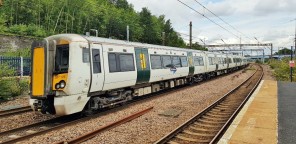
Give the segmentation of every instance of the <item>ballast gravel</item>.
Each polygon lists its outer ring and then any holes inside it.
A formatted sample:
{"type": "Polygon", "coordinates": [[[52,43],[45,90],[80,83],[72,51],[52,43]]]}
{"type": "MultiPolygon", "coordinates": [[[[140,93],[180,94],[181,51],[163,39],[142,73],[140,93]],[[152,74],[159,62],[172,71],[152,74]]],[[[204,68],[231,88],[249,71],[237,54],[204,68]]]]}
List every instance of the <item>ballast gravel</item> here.
{"type": "Polygon", "coordinates": [[[6,117],[0,117],[0,132],[2,132],[10,130],[21,127],[32,124],[47,120],[55,117],[57,116],[49,115],[45,115],[38,113],[40,112],[36,112],[30,111],[32,112],[28,112],[15,115],[6,117]]]}
{"type": "Polygon", "coordinates": [[[0,111],[11,109],[22,107],[27,106],[29,106],[29,96],[27,95],[22,95],[24,96],[19,96],[12,100],[0,103],[0,111]]]}
{"type": "MultiPolygon", "coordinates": [[[[43,121],[56,117],[57,116],[49,115],[43,115],[38,112],[36,112],[30,111],[32,112],[27,112],[14,115],[10,116],[0,117],[0,132],[2,132],[17,128],[21,127],[35,123],[43,121]]],[[[27,106],[29,106],[29,96],[27,95],[25,96],[21,96],[17,97],[14,99],[0,104],[0,111],[12,109],[27,106]]]]}
{"type": "Polygon", "coordinates": [[[95,143],[112,144],[110,143],[117,144],[117,143],[124,144],[142,144],[155,142],[168,133],[189,119],[220,98],[229,91],[245,80],[255,72],[253,69],[243,71],[241,70],[217,79],[203,83],[199,85],[158,97],[157,96],[151,99],[130,106],[118,111],[111,113],[86,121],[77,124],[73,126],[67,126],[60,130],[52,131],[42,135],[36,136],[28,140],[19,142],[20,143],[54,143],[72,139],[97,129],[132,114],[152,106],[155,107],[151,111],[129,122],[102,133],[83,143],[91,144],[95,143]],[[182,110],[182,113],[176,117],[169,117],[161,115],[160,114],[170,109],[175,109],[182,110]]]}

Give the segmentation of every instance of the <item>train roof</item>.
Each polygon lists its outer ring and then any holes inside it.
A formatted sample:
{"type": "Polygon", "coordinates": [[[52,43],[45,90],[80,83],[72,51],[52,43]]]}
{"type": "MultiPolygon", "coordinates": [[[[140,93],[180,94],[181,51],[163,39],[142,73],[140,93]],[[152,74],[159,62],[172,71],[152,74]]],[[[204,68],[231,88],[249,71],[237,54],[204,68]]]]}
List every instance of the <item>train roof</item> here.
{"type": "Polygon", "coordinates": [[[70,41],[82,41],[82,39],[84,39],[90,42],[95,43],[100,43],[113,44],[129,46],[138,47],[152,48],[161,49],[171,50],[178,51],[184,51],[199,53],[213,54],[222,55],[230,55],[228,54],[220,53],[216,52],[212,52],[206,51],[196,50],[185,48],[180,48],[167,46],[157,45],[150,44],[137,42],[133,42],[121,40],[112,39],[106,38],[89,36],[76,34],[57,34],[59,35],[55,35],[48,37],[48,39],[57,38],[64,38],[70,41]]]}

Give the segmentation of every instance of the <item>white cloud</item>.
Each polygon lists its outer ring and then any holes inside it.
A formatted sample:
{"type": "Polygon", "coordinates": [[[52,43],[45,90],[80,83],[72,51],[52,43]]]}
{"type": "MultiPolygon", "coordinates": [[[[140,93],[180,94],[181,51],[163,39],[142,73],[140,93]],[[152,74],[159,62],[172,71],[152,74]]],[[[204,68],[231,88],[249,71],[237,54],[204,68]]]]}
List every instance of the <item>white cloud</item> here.
{"type": "MultiPolygon", "coordinates": [[[[290,35],[294,35],[295,27],[295,21],[289,21],[296,18],[296,0],[197,0],[217,15],[250,38],[247,38],[231,28],[205,10],[193,0],[180,0],[209,17],[211,19],[224,27],[236,35],[240,36],[241,35],[243,43],[258,43],[253,37],[257,37],[261,43],[272,42],[275,47],[290,47],[293,41],[290,35]]],[[[128,2],[132,3],[137,11],[141,11],[142,7],[147,7],[155,15],[165,15],[167,19],[171,19],[173,26],[178,32],[189,33],[189,22],[193,21],[193,35],[198,38],[206,37],[206,42],[210,42],[207,44],[222,44],[221,38],[227,43],[238,43],[241,41],[230,33],[219,27],[197,13],[191,10],[176,0],[128,0],[128,2]]],[[[195,39],[195,41],[202,42],[198,39],[195,39]]],[[[188,37],[187,35],[182,37],[188,37]]]]}

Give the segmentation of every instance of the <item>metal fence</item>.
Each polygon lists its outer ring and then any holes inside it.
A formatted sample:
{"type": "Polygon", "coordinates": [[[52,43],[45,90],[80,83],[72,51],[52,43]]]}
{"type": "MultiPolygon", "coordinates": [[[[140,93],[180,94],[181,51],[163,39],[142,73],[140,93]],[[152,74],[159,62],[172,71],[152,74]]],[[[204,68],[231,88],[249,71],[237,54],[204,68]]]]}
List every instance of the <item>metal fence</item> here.
{"type": "Polygon", "coordinates": [[[0,64],[6,64],[10,66],[10,68],[14,69],[16,73],[15,75],[22,76],[27,76],[31,74],[31,58],[25,57],[27,58],[21,57],[8,57],[0,56],[0,64]]]}

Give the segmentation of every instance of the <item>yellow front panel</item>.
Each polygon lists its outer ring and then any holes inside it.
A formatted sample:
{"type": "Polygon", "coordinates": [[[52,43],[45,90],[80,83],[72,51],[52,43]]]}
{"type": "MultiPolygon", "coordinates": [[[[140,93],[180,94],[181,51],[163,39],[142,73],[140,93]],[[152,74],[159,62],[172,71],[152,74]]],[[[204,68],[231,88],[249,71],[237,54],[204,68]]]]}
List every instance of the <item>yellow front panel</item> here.
{"type": "Polygon", "coordinates": [[[44,69],[45,59],[44,48],[42,47],[37,47],[39,48],[34,48],[33,57],[33,71],[32,69],[33,74],[32,81],[32,95],[35,96],[43,96],[44,94],[44,69]]]}
{"type": "Polygon", "coordinates": [[[53,76],[52,89],[53,90],[64,90],[64,88],[62,88],[56,89],[55,86],[57,84],[63,80],[63,81],[67,82],[68,74],[69,73],[65,73],[61,74],[58,74],[53,76]]]}

